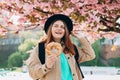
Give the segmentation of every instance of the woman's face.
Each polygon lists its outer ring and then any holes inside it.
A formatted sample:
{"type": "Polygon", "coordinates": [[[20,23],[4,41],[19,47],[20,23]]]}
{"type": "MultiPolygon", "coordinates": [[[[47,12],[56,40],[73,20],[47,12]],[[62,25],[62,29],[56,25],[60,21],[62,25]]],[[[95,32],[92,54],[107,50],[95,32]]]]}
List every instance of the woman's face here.
{"type": "Polygon", "coordinates": [[[61,37],[62,39],[65,33],[65,27],[64,23],[60,20],[59,20],[57,21],[56,21],[53,23],[51,31],[52,31],[52,35],[55,41],[60,41],[61,39],[61,37]]]}

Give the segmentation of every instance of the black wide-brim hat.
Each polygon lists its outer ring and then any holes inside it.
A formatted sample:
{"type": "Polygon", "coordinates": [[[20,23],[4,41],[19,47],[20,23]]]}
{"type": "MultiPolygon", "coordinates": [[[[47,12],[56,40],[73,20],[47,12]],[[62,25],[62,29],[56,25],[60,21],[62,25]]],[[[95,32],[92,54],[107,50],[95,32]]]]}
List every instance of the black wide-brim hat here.
{"type": "Polygon", "coordinates": [[[50,16],[45,23],[44,28],[44,29],[47,34],[47,31],[51,24],[52,23],[57,20],[61,20],[66,23],[68,31],[69,31],[70,34],[73,28],[73,24],[71,19],[67,16],[63,14],[55,14],[51,16],[50,16]]]}

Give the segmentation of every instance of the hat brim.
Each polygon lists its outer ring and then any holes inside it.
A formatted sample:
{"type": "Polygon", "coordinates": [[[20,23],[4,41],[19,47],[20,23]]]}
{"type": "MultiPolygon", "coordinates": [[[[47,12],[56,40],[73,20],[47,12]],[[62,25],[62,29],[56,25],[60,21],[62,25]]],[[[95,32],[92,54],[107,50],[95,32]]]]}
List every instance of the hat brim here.
{"type": "Polygon", "coordinates": [[[73,28],[73,24],[72,21],[68,16],[61,14],[56,14],[54,15],[53,15],[47,19],[46,23],[45,21],[44,29],[47,34],[47,31],[52,22],[56,21],[57,20],[61,20],[66,23],[68,31],[69,31],[70,34],[73,28]]]}

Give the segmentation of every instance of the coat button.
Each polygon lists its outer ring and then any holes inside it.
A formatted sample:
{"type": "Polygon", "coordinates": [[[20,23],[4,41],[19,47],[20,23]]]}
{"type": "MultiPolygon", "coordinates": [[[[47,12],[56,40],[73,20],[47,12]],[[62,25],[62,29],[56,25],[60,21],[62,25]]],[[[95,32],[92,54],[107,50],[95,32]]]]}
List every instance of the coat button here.
{"type": "Polygon", "coordinates": [[[44,69],[45,72],[48,70],[44,69]]]}
{"type": "Polygon", "coordinates": [[[70,59],[70,57],[67,58],[70,59]]]}
{"type": "Polygon", "coordinates": [[[73,75],[74,76],[75,76],[74,72],[73,75]]]}

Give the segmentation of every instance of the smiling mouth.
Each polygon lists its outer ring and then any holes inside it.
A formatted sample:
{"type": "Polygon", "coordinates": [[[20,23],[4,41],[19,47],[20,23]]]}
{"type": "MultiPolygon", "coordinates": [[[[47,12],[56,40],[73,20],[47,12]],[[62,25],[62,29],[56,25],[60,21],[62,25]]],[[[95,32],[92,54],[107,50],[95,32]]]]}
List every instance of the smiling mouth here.
{"type": "Polygon", "coordinates": [[[60,32],[54,32],[57,34],[63,34],[60,32]]]}

